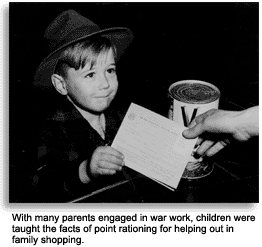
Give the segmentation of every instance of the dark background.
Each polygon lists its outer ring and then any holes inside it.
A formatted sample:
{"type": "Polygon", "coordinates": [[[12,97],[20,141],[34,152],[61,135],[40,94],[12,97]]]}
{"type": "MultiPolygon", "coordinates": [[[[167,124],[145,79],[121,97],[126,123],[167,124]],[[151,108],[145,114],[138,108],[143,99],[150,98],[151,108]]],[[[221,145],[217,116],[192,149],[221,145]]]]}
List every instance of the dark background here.
{"type": "MultiPolygon", "coordinates": [[[[166,97],[167,90],[170,85],[178,80],[191,79],[203,80],[215,84],[221,91],[223,97],[229,97],[247,106],[251,104],[258,104],[258,3],[10,3],[10,100],[11,110],[17,114],[26,114],[25,110],[29,108],[38,113],[41,108],[47,113],[55,96],[37,95],[32,87],[33,77],[37,67],[44,58],[48,55],[45,51],[43,44],[44,30],[55,17],[64,10],[74,9],[84,16],[89,18],[102,28],[121,26],[130,28],[134,34],[134,41],[118,65],[118,74],[120,85],[120,97],[129,97],[134,101],[154,110],[162,112],[159,106],[166,97]]],[[[23,120],[30,120],[26,116],[23,120]]]]}
{"type": "Polygon", "coordinates": [[[28,151],[34,149],[34,139],[35,133],[39,128],[46,116],[52,113],[54,106],[59,98],[57,94],[48,94],[39,92],[32,86],[34,74],[41,61],[48,55],[45,51],[43,41],[44,30],[55,17],[63,11],[73,9],[94,22],[102,28],[121,26],[130,28],[134,34],[134,41],[120,61],[117,67],[120,89],[116,100],[129,100],[164,115],[168,112],[167,95],[168,87],[173,83],[180,80],[191,79],[202,80],[215,84],[221,91],[221,101],[227,99],[235,105],[244,108],[258,104],[259,95],[258,90],[258,64],[259,35],[258,31],[259,9],[258,3],[99,3],[54,3],[10,3],[9,14],[9,62],[9,69],[10,88],[9,92],[10,122],[10,163],[16,172],[21,170],[16,165],[31,160],[33,152],[28,151]]]}

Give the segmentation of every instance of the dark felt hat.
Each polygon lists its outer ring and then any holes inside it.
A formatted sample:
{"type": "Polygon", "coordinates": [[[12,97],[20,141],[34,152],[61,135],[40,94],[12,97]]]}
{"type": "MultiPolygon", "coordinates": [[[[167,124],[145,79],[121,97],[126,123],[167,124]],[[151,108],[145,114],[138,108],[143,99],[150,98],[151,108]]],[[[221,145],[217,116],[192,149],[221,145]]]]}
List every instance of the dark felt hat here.
{"type": "Polygon", "coordinates": [[[133,39],[133,35],[130,29],[119,27],[101,29],[94,23],[92,21],[73,10],[69,10],[62,13],[53,20],[47,28],[44,36],[49,54],[42,62],[37,69],[34,79],[34,85],[39,86],[43,89],[48,89],[52,88],[51,78],[60,55],[62,51],[70,45],[83,40],[99,35],[108,38],[116,46],[117,50],[118,57],[122,54],[133,39]]]}

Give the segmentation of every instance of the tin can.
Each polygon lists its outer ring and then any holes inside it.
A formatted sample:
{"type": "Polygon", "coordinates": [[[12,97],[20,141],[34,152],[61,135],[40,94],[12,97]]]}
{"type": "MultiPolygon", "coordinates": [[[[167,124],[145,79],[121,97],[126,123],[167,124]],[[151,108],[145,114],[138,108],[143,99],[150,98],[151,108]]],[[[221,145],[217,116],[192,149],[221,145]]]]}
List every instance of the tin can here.
{"type": "MultiPolygon", "coordinates": [[[[220,91],[217,87],[210,83],[204,81],[196,80],[183,80],[174,83],[169,87],[168,91],[169,105],[168,118],[183,126],[188,127],[197,116],[211,109],[218,109],[219,105],[220,95],[220,91]]],[[[212,166],[202,159],[203,158],[195,159],[194,156],[195,149],[192,154],[191,159],[186,168],[182,177],[191,179],[203,177],[209,174],[212,170],[212,166]]]]}

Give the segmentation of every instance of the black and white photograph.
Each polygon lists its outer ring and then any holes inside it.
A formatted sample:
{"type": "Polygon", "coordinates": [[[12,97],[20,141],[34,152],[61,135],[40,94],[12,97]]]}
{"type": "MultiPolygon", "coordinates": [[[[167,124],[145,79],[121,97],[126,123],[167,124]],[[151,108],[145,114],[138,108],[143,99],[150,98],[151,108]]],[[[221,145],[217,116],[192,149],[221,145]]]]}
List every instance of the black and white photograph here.
{"type": "Polygon", "coordinates": [[[19,203],[232,203],[259,203],[259,3],[255,2],[72,2],[11,2],[9,6],[9,147],[8,178],[8,198],[10,204],[19,203]]]}

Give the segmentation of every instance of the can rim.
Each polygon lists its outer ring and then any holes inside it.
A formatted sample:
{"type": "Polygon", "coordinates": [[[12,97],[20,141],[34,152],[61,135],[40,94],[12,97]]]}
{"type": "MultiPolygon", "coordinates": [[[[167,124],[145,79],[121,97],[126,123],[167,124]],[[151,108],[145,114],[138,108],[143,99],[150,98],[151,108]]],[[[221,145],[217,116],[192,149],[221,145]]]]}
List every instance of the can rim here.
{"type": "Polygon", "coordinates": [[[179,101],[184,103],[195,104],[207,104],[212,103],[217,100],[221,97],[221,93],[219,89],[214,85],[211,83],[204,81],[200,80],[196,80],[190,79],[188,80],[182,80],[175,82],[170,85],[168,90],[168,94],[171,98],[179,101]],[[211,100],[213,101],[197,101],[193,102],[189,101],[182,101],[181,99],[174,97],[171,93],[172,87],[173,89],[176,85],[183,84],[194,84],[192,83],[197,83],[209,86],[218,92],[218,96],[213,99],[211,100]]]}

